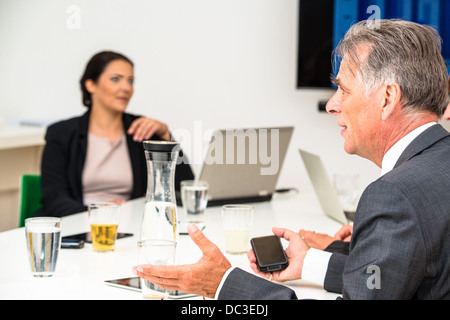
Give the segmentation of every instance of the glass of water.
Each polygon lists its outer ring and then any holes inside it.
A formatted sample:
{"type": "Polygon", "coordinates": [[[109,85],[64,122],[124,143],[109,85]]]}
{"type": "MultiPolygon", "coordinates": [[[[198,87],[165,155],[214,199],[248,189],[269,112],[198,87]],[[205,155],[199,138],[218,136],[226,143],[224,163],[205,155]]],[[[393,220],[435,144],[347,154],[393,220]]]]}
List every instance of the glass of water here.
{"type": "Polygon", "coordinates": [[[359,174],[333,174],[333,186],[336,192],[341,205],[348,220],[350,224],[350,222],[354,221],[355,215],[356,210],[359,198],[359,174]]]}
{"type": "Polygon", "coordinates": [[[189,223],[196,223],[203,222],[205,209],[206,209],[208,201],[208,193],[209,185],[206,181],[196,180],[186,180],[181,182],[181,194],[182,202],[187,221],[189,223]]]}
{"type": "MultiPolygon", "coordinates": [[[[138,242],[139,256],[139,264],[160,265],[166,266],[175,264],[176,246],[176,242],[168,240],[146,240],[138,242]]],[[[170,291],[158,286],[147,280],[140,278],[143,297],[153,299],[163,299],[169,295],[170,291]]]]}
{"type": "Polygon", "coordinates": [[[54,274],[61,243],[61,219],[54,217],[38,217],[34,218],[25,219],[25,229],[28,253],[32,274],[35,277],[52,277],[54,274]]]}

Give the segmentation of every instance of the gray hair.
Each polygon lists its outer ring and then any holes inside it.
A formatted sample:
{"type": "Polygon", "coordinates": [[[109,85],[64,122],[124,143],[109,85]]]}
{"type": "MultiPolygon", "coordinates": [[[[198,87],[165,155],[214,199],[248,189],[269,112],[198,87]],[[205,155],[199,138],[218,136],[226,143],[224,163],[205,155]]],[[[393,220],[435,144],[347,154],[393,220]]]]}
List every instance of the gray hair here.
{"type": "Polygon", "coordinates": [[[361,21],[350,28],[335,50],[335,55],[349,65],[350,61],[355,63],[357,70],[356,75],[365,87],[366,95],[370,95],[373,91],[383,84],[398,83],[401,90],[403,107],[407,112],[422,111],[427,110],[441,116],[447,95],[447,83],[448,75],[447,68],[441,53],[442,41],[437,31],[430,27],[407,21],[396,19],[378,20],[376,24],[371,21],[361,21]],[[361,61],[358,56],[358,47],[361,43],[371,49],[365,61],[361,61]]]}

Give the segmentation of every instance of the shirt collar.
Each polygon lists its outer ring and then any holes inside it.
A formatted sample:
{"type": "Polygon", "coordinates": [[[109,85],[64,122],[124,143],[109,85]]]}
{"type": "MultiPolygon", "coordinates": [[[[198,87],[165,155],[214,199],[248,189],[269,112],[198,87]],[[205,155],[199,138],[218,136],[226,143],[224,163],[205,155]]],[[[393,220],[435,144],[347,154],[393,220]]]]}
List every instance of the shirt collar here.
{"type": "Polygon", "coordinates": [[[432,122],[423,125],[415,129],[406,135],[398,141],[388,150],[384,156],[382,161],[382,165],[381,176],[382,176],[392,170],[397,162],[401,155],[412,141],[416,138],[422,133],[429,128],[438,123],[432,122]]]}

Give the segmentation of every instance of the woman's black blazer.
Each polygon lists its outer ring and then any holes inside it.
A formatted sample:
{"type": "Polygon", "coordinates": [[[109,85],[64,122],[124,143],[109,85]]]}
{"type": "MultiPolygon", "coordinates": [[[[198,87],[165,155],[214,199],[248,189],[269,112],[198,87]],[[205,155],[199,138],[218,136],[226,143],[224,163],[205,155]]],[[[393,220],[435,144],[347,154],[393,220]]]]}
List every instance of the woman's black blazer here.
{"type": "MultiPolygon", "coordinates": [[[[34,216],[55,216],[60,217],[88,210],[83,204],[82,173],[86,156],[89,119],[89,111],[83,115],[56,123],[48,127],[46,135],[46,144],[43,152],[41,168],[42,190],[42,200],[43,208],[37,212],[34,216]]],[[[132,168],[133,184],[131,199],[145,196],[147,185],[147,166],[143,147],[141,143],[133,141],[133,136],[126,134],[126,139],[132,168]]],[[[177,165],[175,175],[175,189],[179,190],[181,181],[193,179],[194,175],[189,164],[183,163],[177,165]]],[[[141,116],[123,113],[123,122],[125,133],[132,122],[141,116]]],[[[151,140],[162,140],[155,135],[151,140]]]]}

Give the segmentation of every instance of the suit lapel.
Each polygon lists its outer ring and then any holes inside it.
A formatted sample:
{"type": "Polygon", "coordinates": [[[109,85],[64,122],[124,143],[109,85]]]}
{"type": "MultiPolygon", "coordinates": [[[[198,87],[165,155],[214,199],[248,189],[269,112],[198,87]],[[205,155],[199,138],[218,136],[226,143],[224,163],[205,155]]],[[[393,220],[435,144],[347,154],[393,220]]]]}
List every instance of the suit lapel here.
{"type": "Polygon", "coordinates": [[[445,137],[450,135],[450,133],[446,130],[439,124],[431,127],[425,131],[421,134],[415,139],[410,144],[404,151],[401,155],[394,167],[395,168],[399,166],[403,163],[409,160],[429,147],[445,137]]]}

